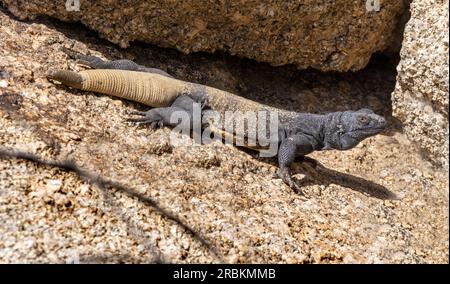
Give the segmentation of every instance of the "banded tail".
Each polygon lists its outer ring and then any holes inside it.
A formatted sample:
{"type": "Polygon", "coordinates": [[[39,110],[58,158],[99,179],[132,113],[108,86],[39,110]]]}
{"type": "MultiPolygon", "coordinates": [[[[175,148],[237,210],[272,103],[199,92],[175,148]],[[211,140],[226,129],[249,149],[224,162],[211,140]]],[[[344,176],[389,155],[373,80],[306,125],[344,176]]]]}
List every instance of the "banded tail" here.
{"type": "Polygon", "coordinates": [[[184,93],[189,93],[189,85],[182,81],[157,74],[132,71],[118,70],[94,69],[96,70],[87,70],[76,72],[65,70],[50,71],[47,76],[48,78],[59,82],[70,87],[86,91],[96,92],[118,97],[137,102],[153,107],[167,107],[180,95],[184,93]]]}

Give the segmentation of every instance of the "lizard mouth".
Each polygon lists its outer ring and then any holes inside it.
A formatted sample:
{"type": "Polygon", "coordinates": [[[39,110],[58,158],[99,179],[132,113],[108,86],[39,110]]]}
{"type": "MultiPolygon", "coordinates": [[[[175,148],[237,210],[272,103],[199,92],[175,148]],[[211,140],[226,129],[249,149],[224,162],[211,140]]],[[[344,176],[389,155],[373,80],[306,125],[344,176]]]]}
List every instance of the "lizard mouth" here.
{"type": "Polygon", "coordinates": [[[369,129],[361,130],[361,131],[376,132],[380,132],[384,130],[385,129],[384,125],[383,127],[376,127],[369,129]]]}
{"type": "Polygon", "coordinates": [[[386,128],[386,124],[384,121],[377,126],[362,128],[355,129],[352,131],[351,132],[359,133],[363,132],[370,133],[378,133],[382,131],[386,128]]]}
{"type": "Polygon", "coordinates": [[[377,134],[385,130],[385,129],[384,125],[383,127],[376,127],[368,129],[369,128],[363,129],[356,129],[348,133],[351,137],[355,138],[355,139],[362,134],[365,134],[369,136],[377,134]]]}

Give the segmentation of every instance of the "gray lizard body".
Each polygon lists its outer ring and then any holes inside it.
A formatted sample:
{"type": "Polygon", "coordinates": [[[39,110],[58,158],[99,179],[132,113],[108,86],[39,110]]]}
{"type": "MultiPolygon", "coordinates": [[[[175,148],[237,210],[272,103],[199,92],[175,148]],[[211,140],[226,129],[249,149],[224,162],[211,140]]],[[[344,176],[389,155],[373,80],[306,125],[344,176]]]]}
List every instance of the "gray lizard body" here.
{"type": "MultiPolygon", "coordinates": [[[[203,85],[177,80],[162,70],[141,66],[129,60],[105,61],[93,56],[83,56],[80,62],[95,69],[76,72],[61,70],[49,72],[49,78],[60,82],[66,85],[82,90],[98,92],[127,99],[145,104],[154,108],[146,112],[134,112],[141,117],[133,119],[133,121],[149,123],[154,127],[166,125],[175,126],[170,118],[176,111],[186,111],[191,117],[194,103],[202,104],[223,114],[227,111],[259,111],[274,112],[278,114],[279,127],[276,137],[278,147],[279,177],[287,184],[297,192],[301,193],[300,188],[291,177],[290,168],[297,156],[301,158],[315,151],[328,150],[345,150],[353,148],[364,139],[377,134],[385,128],[386,123],[384,118],[367,109],[362,109],[355,111],[335,112],[323,115],[287,111],[267,106],[235,95],[227,92],[203,85]]],[[[235,137],[236,133],[228,133],[223,126],[214,130],[224,136],[231,135],[235,137]]]]}

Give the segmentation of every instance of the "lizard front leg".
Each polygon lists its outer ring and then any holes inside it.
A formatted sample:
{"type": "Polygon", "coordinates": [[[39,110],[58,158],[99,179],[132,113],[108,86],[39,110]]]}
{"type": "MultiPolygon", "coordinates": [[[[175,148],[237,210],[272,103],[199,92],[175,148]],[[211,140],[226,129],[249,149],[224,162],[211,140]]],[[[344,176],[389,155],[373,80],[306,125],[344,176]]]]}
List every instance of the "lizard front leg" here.
{"type": "Polygon", "coordinates": [[[303,156],[312,152],[314,148],[308,139],[308,137],[302,134],[298,134],[289,136],[282,141],[279,148],[278,156],[279,168],[278,172],[278,176],[297,193],[304,195],[300,187],[293,179],[290,171],[290,167],[294,161],[297,156],[303,156]]]}

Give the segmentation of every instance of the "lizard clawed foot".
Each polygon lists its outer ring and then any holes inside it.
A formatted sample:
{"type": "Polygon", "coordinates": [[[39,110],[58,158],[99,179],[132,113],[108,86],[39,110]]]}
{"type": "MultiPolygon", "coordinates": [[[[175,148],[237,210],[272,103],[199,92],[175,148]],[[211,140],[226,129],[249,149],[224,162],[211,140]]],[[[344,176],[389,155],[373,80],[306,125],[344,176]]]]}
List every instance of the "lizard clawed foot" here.
{"type": "Polygon", "coordinates": [[[163,127],[164,125],[162,120],[156,120],[156,121],[143,117],[141,118],[128,118],[125,120],[138,124],[149,124],[149,127],[153,130],[155,130],[163,127]]]}
{"type": "Polygon", "coordinates": [[[150,123],[150,128],[153,130],[155,130],[163,127],[164,126],[163,121],[159,120],[160,121],[154,121],[150,123]]]}
{"type": "Polygon", "coordinates": [[[299,194],[304,196],[304,194],[300,187],[293,179],[290,172],[289,168],[280,168],[277,173],[277,176],[282,179],[284,183],[285,183],[294,190],[295,193],[299,194]]]}
{"type": "Polygon", "coordinates": [[[128,110],[127,115],[137,115],[140,117],[129,117],[125,118],[126,120],[127,121],[139,124],[149,124],[150,128],[153,130],[155,130],[164,126],[163,120],[154,110],[156,109],[153,109],[146,112],[136,111],[129,111],[128,110]]]}

